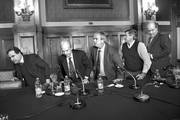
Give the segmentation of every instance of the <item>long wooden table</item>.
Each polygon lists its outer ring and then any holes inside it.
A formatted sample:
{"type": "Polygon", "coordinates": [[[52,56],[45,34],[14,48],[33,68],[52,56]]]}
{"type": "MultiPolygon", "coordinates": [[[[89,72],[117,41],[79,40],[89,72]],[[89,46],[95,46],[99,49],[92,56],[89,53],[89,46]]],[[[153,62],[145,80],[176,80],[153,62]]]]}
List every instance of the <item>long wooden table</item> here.
{"type": "Polygon", "coordinates": [[[104,94],[98,95],[96,89],[95,91],[94,85],[88,85],[91,87],[87,87],[91,90],[90,95],[82,97],[86,102],[87,106],[80,110],[73,110],[69,107],[69,103],[76,99],[74,95],[68,96],[64,96],[58,97],[45,95],[41,98],[36,98],[33,90],[29,88],[24,88],[16,90],[4,90],[0,91],[0,113],[6,114],[9,116],[9,120],[69,120],[180,120],[180,89],[174,89],[170,88],[165,84],[158,88],[153,86],[149,86],[143,91],[150,96],[150,101],[146,103],[142,103],[138,102],[133,99],[134,94],[141,92],[137,90],[130,89],[126,83],[123,88],[117,88],[113,87],[109,88],[105,88],[104,94]]]}

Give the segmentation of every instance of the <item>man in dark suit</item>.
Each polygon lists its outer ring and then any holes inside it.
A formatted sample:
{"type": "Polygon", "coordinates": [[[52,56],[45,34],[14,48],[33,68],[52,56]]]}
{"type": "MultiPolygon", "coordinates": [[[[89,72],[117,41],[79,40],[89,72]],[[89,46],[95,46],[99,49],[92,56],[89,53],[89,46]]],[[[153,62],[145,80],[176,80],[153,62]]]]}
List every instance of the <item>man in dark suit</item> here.
{"type": "Polygon", "coordinates": [[[103,32],[98,32],[94,34],[94,45],[91,49],[90,51],[91,51],[90,57],[92,62],[93,68],[94,78],[97,79],[98,75],[103,76],[104,79],[106,79],[107,83],[110,82],[111,82],[117,78],[122,78],[122,74],[120,69],[118,68],[122,68],[123,64],[120,54],[111,46],[105,41],[107,41],[106,34],[103,32]]]}
{"type": "Polygon", "coordinates": [[[80,80],[79,78],[83,79],[84,84],[85,83],[88,83],[89,76],[91,69],[91,65],[89,60],[85,52],[80,50],[76,50],[72,49],[70,42],[67,40],[62,40],[61,43],[61,47],[63,54],[60,56],[59,56],[58,60],[59,68],[60,66],[58,78],[62,80],[63,80],[66,75],[72,79],[72,82],[80,82],[80,80]]]}
{"type": "Polygon", "coordinates": [[[49,76],[50,78],[50,73],[48,64],[42,59],[37,55],[35,54],[23,55],[23,54],[19,48],[15,47],[13,47],[7,51],[8,56],[10,59],[14,64],[15,72],[15,76],[21,80],[25,79],[24,80],[25,86],[27,86],[34,87],[34,83],[36,79],[36,78],[40,78],[40,81],[43,83],[48,82],[50,81],[49,76]]]}
{"type": "Polygon", "coordinates": [[[171,46],[171,42],[168,35],[159,33],[158,30],[158,24],[154,22],[151,22],[147,24],[147,31],[149,35],[149,40],[147,45],[147,49],[150,57],[152,61],[151,70],[154,73],[156,69],[160,69],[159,70],[161,76],[165,76],[165,70],[166,70],[165,68],[170,65],[170,60],[171,46]]]}

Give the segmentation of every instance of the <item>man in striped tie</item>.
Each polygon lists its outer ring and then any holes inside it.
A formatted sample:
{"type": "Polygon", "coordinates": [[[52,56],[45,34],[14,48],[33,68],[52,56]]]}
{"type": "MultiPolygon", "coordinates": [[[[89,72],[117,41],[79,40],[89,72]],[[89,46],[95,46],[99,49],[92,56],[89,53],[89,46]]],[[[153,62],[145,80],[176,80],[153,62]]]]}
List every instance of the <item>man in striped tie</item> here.
{"type": "Polygon", "coordinates": [[[80,78],[81,79],[85,80],[82,82],[87,83],[88,83],[89,76],[91,69],[91,65],[89,60],[85,52],[81,50],[78,50],[72,49],[70,42],[71,41],[66,40],[62,40],[60,46],[61,44],[62,53],[63,53],[58,59],[58,63],[60,68],[59,70],[59,74],[58,76],[62,81],[66,75],[71,78],[73,82],[80,82],[80,78]]]}

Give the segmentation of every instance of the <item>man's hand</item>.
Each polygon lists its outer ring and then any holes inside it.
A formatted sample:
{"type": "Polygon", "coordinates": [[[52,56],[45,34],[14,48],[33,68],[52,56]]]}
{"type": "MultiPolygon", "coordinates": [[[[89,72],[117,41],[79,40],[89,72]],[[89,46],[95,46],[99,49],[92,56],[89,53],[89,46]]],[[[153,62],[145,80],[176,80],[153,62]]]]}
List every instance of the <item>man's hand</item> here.
{"type": "Polygon", "coordinates": [[[148,53],[148,54],[151,60],[152,58],[153,60],[153,55],[150,53],[148,53]]]}
{"type": "Polygon", "coordinates": [[[51,83],[51,80],[50,79],[46,79],[46,83],[49,84],[51,83]]]}
{"type": "Polygon", "coordinates": [[[20,80],[16,77],[14,77],[10,79],[12,80],[10,81],[16,81],[20,80]]]}
{"type": "Polygon", "coordinates": [[[85,84],[88,84],[89,82],[88,77],[85,76],[82,82],[85,84]]]}
{"type": "Polygon", "coordinates": [[[146,76],[146,73],[141,72],[143,73],[139,74],[136,76],[137,80],[141,80],[145,78],[144,77],[146,76]]]}

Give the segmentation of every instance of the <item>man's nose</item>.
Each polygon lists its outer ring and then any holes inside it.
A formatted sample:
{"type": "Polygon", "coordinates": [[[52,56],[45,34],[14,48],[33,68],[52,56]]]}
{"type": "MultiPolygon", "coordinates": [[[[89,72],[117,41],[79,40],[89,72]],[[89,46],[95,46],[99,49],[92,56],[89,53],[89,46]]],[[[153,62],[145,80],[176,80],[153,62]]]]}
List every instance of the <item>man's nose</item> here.
{"type": "Polygon", "coordinates": [[[11,61],[14,61],[14,58],[11,58],[11,61]]]}

